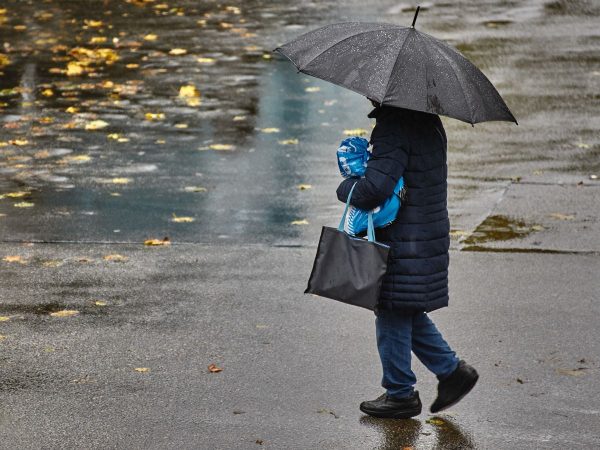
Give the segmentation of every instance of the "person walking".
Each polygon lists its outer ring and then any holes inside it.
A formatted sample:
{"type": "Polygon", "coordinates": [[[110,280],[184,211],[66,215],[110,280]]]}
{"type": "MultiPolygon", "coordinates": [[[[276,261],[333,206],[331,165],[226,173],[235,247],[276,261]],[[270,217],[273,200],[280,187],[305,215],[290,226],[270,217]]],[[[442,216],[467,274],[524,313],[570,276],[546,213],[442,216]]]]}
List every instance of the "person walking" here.
{"type": "Polygon", "coordinates": [[[397,107],[383,105],[371,100],[375,109],[367,116],[377,121],[371,135],[372,152],[363,178],[352,177],[342,181],[337,190],[338,199],[345,203],[353,185],[356,184],[350,202],[353,206],[365,210],[372,210],[385,201],[393,192],[400,177],[404,177],[405,196],[395,221],[386,227],[378,229],[376,235],[378,241],[390,246],[388,268],[382,283],[379,304],[375,310],[377,346],[383,370],[382,385],[386,392],[375,400],[362,402],[359,409],[370,416],[385,418],[408,418],[421,414],[422,406],[418,391],[414,389],[416,378],[411,368],[411,351],[439,380],[437,397],[429,409],[434,413],[444,410],[460,401],[475,385],[478,379],[478,372],[464,361],[459,359],[434,324],[428,313],[448,305],[448,278],[450,230],[447,206],[447,138],[439,115],[397,107]]]}

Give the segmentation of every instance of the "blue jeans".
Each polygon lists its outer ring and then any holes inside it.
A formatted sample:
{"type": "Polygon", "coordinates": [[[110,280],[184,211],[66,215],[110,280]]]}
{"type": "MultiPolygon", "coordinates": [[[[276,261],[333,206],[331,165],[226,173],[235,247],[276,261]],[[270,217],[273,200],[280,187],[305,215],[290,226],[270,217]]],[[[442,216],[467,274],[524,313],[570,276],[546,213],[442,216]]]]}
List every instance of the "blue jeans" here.
{"type": "Polygon", "coordinates": [[[383,370],[382,386],[386,389],[389,396],[400,398],[411,396],[414,391],[413,387],[416,382],[416,378],[411,368],[411,350],[424,365],[441,380],[448,376],[457,368],[459,360],[425,312],[407,313],[381,309],[377,311],[376,328],[377,344],[383,370]]]}

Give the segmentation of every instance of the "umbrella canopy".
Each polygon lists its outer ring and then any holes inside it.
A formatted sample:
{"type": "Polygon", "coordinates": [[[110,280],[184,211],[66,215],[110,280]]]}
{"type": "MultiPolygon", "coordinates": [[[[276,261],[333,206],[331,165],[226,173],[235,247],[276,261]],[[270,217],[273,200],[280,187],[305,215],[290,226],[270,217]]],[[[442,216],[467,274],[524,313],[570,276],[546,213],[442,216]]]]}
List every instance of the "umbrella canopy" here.
{"type": "Polygon", "coordinates": [[[300,72],[334,83],[359,93],[382,104],[448,116],[471,124],[488,121],[506,121],[517,122],[500,95],[485,75],[459,52],[448,44],[414,28],[414,20],[413,27],[404,27],[392,24],[353,22],[332,24],[304,34],[275,50],[290,59],[300,72]]]}

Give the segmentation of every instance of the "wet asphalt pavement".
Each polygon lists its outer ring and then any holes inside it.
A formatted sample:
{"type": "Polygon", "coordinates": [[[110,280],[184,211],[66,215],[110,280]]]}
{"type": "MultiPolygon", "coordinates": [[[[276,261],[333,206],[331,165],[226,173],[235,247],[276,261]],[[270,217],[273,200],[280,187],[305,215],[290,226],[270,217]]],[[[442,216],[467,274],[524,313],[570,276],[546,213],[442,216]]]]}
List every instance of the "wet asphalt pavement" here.
{"type": "MultiPolygon", "coordinates": [[[[411,421],[374,420],[361,415],[357,404],[381,393],[373,314],[303,294],[322,225],[332,225],[343,211],[334,194],[339,178],[334,152],[346,129],[368,133],[372,127],[365,98],[300,74],[269,50],[298,34],[325,23],[356,19],[411,23],[411,5],[389,1],[261,2],[58,1],[36,2],[6,0],[0,3],[0,322],[0,448],[234,448],[519,449],[600,447],[599,344],[596,338],[599,292],[600,108],[596,97],[600,84],[598,5],[593,1],[423,2],[418,27],[453,44],[481,67],[503,95],[520,124],[491,123],[474,126],[444,118],[449,141],[449,206],[453,234],[450,275],[451,306],[432,315],[455,350],[480,371],[480,384],[464,401],[440,416],[422,415],[411,421]],[[170,238],[171,246],[143,246],[143,240],[170,238]],[[210,363],[223,371],[209,372],[210,363]]],[[[416,363],[421,399],[429,406],[435,394],[435,379],[416,363]]]]}

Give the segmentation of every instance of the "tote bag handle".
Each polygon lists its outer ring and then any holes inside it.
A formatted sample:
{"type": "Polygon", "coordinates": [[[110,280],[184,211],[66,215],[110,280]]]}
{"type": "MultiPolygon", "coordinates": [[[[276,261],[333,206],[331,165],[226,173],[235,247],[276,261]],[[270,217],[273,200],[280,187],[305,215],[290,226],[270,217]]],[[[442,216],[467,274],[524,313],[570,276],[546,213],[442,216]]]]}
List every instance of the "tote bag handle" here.
{"type": "MultiPolygon", "coordinates": [[[[357,182],[355,182],[352,187],[348,196],[344,211],[338,228],[339,231],[344,231],[344,224],[349,207],[352,194],[357,182]]],[[[375,239],[374,227],[373,222],[372,213],[370,210],[368,213],[368,228],[367,233],[368,241],[372,242],[376,242],[375,239]]]]}

